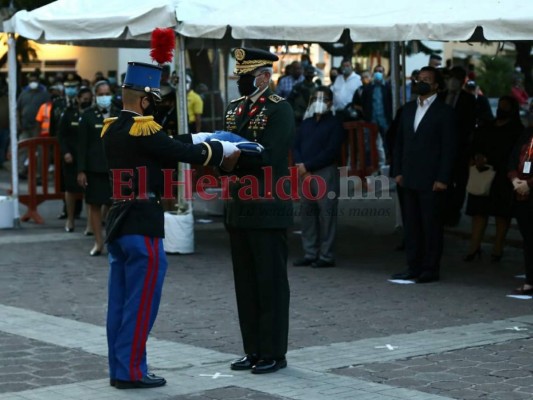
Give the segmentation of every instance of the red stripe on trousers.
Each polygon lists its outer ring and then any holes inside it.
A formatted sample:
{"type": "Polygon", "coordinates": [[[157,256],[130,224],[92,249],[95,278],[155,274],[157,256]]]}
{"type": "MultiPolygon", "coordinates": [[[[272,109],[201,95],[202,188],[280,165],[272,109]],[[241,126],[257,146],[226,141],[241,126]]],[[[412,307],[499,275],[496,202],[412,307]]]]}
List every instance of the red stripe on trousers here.
{"type": "Polygon", "coordinates": [[[155,268],[148,298],[147,315],[144,321],[144,325],[143,330],[142,337],[140,355],[144,354],[145,349],[147,340],[148,332],[148,328],[150,320],[152,308],[152,304],[154,293],[155,288],[158,278],[159,261],[159,257],[158,246],[159,242],[156,237],[154,240],[154,246],[153,253],[155,256],[155,268]]]}
{"type": "Polygon", "coordinates": [[[140,360],[138,351],[139,345],[140,333],[142,328],[143,314],[145,306],[150,279],[151,271],[153,267],[153,255],[149,238],[145,236],[145,244],[148,254],[148,261],[147,272],[144,279],[143,288],[141,296],[141,300],[137,314],[137,319],[135,327],[134,338],[132,344],[132,348],[130,356],[130,379],[133,381],[142,379],[142,373],[140,370],[140,360]]]}

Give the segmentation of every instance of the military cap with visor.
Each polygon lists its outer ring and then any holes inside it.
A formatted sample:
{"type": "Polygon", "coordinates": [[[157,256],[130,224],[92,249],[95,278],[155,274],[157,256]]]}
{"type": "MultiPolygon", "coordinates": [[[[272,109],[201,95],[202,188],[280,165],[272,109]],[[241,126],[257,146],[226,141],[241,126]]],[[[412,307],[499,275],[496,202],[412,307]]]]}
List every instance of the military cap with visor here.
{"type": "Polygon", "coordinates": [[[266,67],[272,67],[274,62],[278,61],[279,58],[276,55],[265,50],[253,48],[236,48],[233,52],[236,61],[236,65],[234,71],[234,75],[241,75],[248,74],[259,68],[266,67]]]}

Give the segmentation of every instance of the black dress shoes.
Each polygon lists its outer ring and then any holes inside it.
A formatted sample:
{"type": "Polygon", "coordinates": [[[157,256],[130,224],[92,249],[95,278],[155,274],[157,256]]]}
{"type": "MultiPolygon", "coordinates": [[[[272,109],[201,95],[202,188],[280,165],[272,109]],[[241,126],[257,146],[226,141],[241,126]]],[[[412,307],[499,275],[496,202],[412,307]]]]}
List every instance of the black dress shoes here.
{"type": "Polygon", "coordinates": [[[287,366],[287,362],[285,357],[278,359],[262,359],[257,362],[252,368],[252,374],[261,374],[272,373],[277,371],[287,366]]]}
{"type": "Polygon", "coordinates": [[[431,272],[424,272],[416,279],[416,283],[428,283],[432,282],[439,281],[440,278],[438,274],[431,272]]]}
{"type": "Polygon", "coordinates": [[[315,261],[314,259],[304,258],[300,258],[302,259],[298,259],[293,262],[293,266],[298,267],[304,267],[311,266],[315,261]]]}
{"type": "Polygon", "coordinates": [[[116,386],[116,379],[110,378],[109,382],[110,386],[114,386],[112,387],[116,386]]]}
{"type": "Polygon", "coordinates": [[[408,271],[403,272],[399,273],[396,273],[391,276],[391,279],[406,280],[410,280],[417,279],[420,275],[421,274],[417,273],[408,270],[408,271]]]}
{"type": "Polygon", "coordinates": [[[330,262],[320,259],[319,259],[314,262],[311,265],[312,268],[330,268],[335,266],[335,264],[334,262],[330,262]]]}
{"type": "Polygon", "coordinates": [[[258,361],[258,357],[255,355],[246,355],[240,359],[236,360],[231,363],[230,368],[233,370],[250,370],[258,361]]]}
{"type": "Polygon", "coordinates": [[[134,381],[124,381],[115,379],[115,388],[120,389],[127,389],[148,388],[152,388],[164,386],[166,384],[166,380],[162,377],[157,376],[153,374],[148,374],[140,380],[134,381]]]}

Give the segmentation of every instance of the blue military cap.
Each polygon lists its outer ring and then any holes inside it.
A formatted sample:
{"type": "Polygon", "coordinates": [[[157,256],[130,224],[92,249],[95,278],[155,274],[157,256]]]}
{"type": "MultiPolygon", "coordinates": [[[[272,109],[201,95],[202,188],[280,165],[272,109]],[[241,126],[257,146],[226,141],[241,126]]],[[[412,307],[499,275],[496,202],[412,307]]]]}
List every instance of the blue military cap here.
{"type": "Polygon", "coordinates": [[[148,93],[152,93],[157,99],[161,100],[160,87],[160,81],[162,69],[160,66],[139,62],[128,62],[128,65],[125,79],[122,86],[125,88],[148,93]]]}

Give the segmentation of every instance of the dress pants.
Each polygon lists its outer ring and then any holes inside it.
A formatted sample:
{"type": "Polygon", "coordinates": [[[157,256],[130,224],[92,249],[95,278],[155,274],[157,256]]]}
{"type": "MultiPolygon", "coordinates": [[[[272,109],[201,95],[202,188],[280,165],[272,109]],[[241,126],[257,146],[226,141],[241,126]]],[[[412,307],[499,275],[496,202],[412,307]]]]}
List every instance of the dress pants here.
{"type": "MultiPolygon", "coordinates": [[[[319,199],[315,199],[319,191],[317,182],[314,178],[309,186],[311,198],[306,198],[300,187],[300,204],[302,231],[302,244],[305,258],[310,260],[321,259],[327,262],[334,262],[335,258],[334,251],[334,247],[336,235],[339,185],[339,174],[335,165],[332,165],[312,172],[313,175],[321,178],[325,184],[326,195],[319,199]],[[331,192],[337,194],[333,199],[329,198],[327,194],[331,192]]],[[[300,179],[302,185],[304,180],[300,179]]]]}
{"type": "Polygon", "coordinates": [[[157,315],[161,296],[163,283],[167,267],[167,262],[161,238],[155,238],[139,235],[124,235],[108,244],[110,267],[107,324],[107,332],[110,378],[128,381],[138,380],[147,375],[146,342],[157,315]]]}
{"type": "Polygon", "coordinates": [[[287,351],[289,307],[290,294],[287,273],[287,259],[288,253],[286,229],[240,229],[227,227],[230,239],[239,321],[245,354],[255,354],[264,359],[278,359],[285,356],[287,351]]]}
{"type": "Polygon", "coordinates": [[[514,205],[514,211],[523,241],[524,260],[526,276],[525,282],[530,285],[533,285],[533,199],[529,199],[525,201],[516,201],[514,205]]]}
{"type": "Polygon", "coordinates": [[[407,263],[410,271],[417,274],[425,272],[439,275],[440,261],[443,250],[443,214],[446,198],[446,192],[422,191],[406,188],[404,189],[404,220],[407,263]]]}

